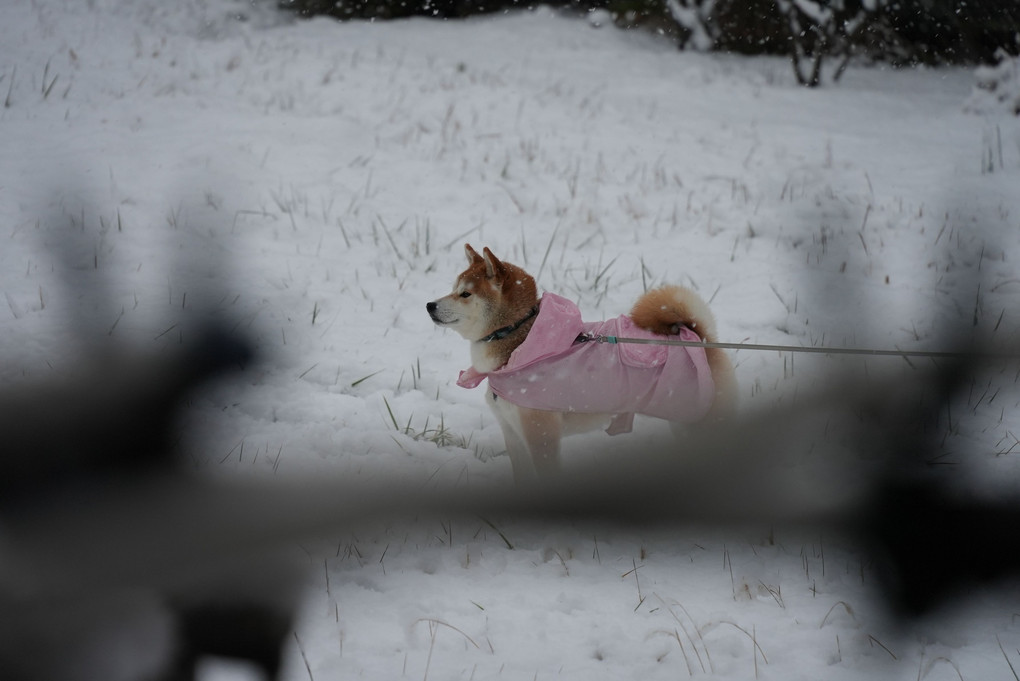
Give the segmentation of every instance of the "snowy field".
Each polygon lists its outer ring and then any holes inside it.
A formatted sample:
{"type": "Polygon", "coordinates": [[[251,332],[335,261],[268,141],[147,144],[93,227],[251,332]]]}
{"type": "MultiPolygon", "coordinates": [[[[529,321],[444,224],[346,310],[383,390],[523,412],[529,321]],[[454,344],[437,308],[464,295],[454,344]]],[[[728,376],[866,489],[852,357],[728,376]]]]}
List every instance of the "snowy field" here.
{"type": "MultiPolygon", "coordinates": [[[[542,288],[574,299],[591,320],[623,313],[644,288],[665,282],[692,285],[712,302],[723,341],[939,350],[948,336],[976,332],[999,348],[1020,342],[1020,126],[1017,119],[968,112],[972,71],[850,68],[839,86],[812,91],[796,87],[787,61],[681,53],[653,36],[601,28],[545,10],[462,22],[289,23],[270,12],[218,1],[35,0],[8,4],[0,22],[0,339],[0,386],[7,388],[66,372],[94,342],[153,353],[173,350],[204,317],[228,320],[256,342],[264,363],[190,403],[187,463],[200,474],[228,479],[319,478],[455,485],[512,484],[501,435],[481,396],[453,384],[468,363],[467,342],[432,326],[424,304],[448,292],[468,241],[532,271],[542,288]]],[[[1020,599],[1010,590],[983,591],[900,632],[887,628],[869,558],[839,536],[746,530],[723,535],[701,529],[410,517],[372,523],[302,547],[313,569],[284,670],[284,679],[662,680],[691,678],[1009,680],[1020,663],[1020,599]]],[[[1020,467],[1020,399],[1014,364],[976,378],[939,456],[938,476],[1012,489],[1020,467]]],[[[912,379],[907,361],[734,352],[744,410],[783,405],[838,371],[912,379]]],[[[634,433],[612,439],[598,432],[565,442],[566,467],[621,456],[667,434],[662,424],[639,420],[634,433]]],[[[96,678],[139,678],[159,663],[160,645],[123,656],[115,635],[96,678]]],[[[208,678],[234,678],[236,670],[216,666],[208,678]]]]}

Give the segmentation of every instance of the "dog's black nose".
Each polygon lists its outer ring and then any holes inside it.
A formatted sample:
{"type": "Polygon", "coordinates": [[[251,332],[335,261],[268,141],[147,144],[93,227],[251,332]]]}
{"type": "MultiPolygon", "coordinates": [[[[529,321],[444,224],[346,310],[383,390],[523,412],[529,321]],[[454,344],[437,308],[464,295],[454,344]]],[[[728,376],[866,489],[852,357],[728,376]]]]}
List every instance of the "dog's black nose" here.
{"type": "Polygon", "coordinates": [[[437,303],[435,302],[429,302],[426,307],[429,314],[432,315],[435,311],[437,307],[437,303]]]}

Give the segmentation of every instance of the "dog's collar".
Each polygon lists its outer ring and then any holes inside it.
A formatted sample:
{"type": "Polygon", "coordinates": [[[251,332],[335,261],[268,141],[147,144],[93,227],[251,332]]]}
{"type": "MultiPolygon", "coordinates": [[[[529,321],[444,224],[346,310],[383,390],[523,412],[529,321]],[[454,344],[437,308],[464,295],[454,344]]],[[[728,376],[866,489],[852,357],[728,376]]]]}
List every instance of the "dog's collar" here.
{"type": "Polygon", "coordinates": [[[525,317],[512,324],[500,328],[488,335],[478,340],[477,342],[491,342],[505,338],[515,331],[524,324],[537,315],[539,311],[539,308],[536,304],[525,317]]]}

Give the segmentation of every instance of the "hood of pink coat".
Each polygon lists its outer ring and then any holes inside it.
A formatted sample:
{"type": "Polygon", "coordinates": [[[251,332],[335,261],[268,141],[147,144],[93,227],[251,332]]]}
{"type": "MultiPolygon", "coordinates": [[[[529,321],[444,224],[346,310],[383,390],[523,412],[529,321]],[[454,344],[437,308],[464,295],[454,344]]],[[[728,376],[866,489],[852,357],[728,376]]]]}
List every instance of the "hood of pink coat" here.
{"type": "Polygon", "coordinates": [[[461,372],[457,384],[462,387],[469,388],[477,387],[487,376],[498,374],[508,374],[540,361],[568,352],[579,334],[586,330],[580,312],[576,305],[570,301],[554,294],[545,293],[539,302],[539,312],[524,342],[514,350],[506,365],[492,372],[484,373],[476,371],[473,367],[461,372]]]}

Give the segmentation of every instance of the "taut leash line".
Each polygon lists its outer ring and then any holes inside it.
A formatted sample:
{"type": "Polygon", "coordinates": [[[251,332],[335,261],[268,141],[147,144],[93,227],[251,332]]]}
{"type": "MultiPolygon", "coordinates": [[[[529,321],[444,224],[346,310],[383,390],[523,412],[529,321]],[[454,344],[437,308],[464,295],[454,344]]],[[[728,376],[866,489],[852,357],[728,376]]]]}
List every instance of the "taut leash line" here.
{"type": "Polygon", "coordinates": [[[827,347],[794,346],[761,344],[671,340],[660,340],[583,334],[578,337],[577,342],[591,342],[611,344],[636,344],[746,350],[841,355],[888,356],[907,357],[921,357],[943,359],[1020,359],[1020,353],[971,352],[973,353],[937,351],[909,351],[878,349],[862,349],[827,347]]]}

